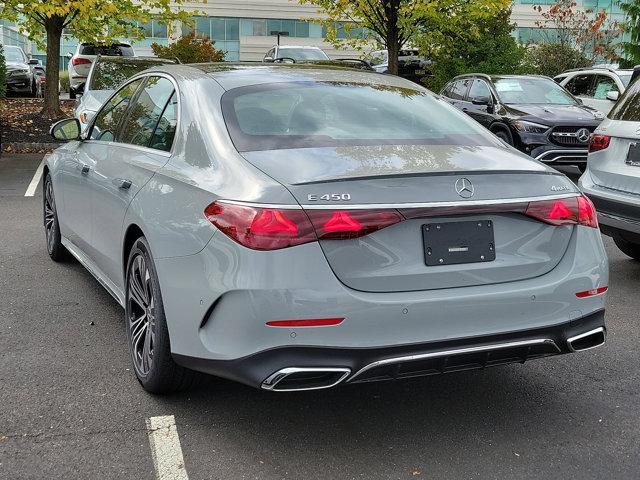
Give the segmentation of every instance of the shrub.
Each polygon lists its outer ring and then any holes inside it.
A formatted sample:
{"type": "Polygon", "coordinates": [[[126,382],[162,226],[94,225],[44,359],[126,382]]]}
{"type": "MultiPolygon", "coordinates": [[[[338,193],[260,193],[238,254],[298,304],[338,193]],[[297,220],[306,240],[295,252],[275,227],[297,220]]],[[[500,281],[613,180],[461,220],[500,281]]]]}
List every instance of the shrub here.
{"type": "Polygon", "coordinates": [[[61,92],[69,92],[70,88],[69,76],[68,71],[60,71],[59,74],[59,79],[61,92]]]}
{"type": "Polygon", "coordinates": [[[4,54],[4,50],[2,45],[0,45],[0,98],[4,98],[6,93],[6,67],[4,54]]]}
{"type": "Polygon", "coordinates": [[[225,56],[225,52],[214,47],[214,43],[208,36],[196,34],[194,31],[183,36],[173,43],[167,46],[163,46],[156,43],[151,45],[154,54],[161,58],[173,59],[177,58],[181,63],[201,63],[219,61],[223,61],[225,56]]]}
{"type": "Polygon", "coordinates": [[[532,73],[553,77],[569,69],[582,68],[591,66],[592,62],[579,51],[569,46],[560,44],[548,43],[546,44],[530,45],[525,56],[525,69],[532,73]]]}

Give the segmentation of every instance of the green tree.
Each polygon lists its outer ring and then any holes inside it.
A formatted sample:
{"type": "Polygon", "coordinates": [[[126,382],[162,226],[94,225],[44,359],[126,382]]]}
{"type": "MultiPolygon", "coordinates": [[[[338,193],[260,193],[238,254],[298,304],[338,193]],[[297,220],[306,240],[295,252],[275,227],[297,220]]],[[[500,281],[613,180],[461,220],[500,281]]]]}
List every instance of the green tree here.
{"type": "Polygon", "coordinates": [[[145,23],[154,18],[164,24],[179,20],[188,21],[188,13],[177,10],[187,0],[14,0],[0,0],[0,17],[16,22],[39,47],[46,48],[46,84],[43,114],[49,117],[56,117],[61,115],[58,91],[60,45],[63,28],[80,41],[102,44],[109,44],[123,37],[138,39],[142,38],[145,32],[137,26],[137,21],[145,23]]]}
{"type": "Polygon", "coordinates": [[[523,68],[528,72],[553,77],[561,73],[570,69],[589,67],[594,64],[592,60],[583,55],[583,53],[569,45],[558,43],[545,43],[543,44],[533,44],[528,46],[523,68]]]}
{"type": "Polygon", "coordinates": [[[6,91],[6,66],[4,53],[4,49],[2,45],[0,45],[0,99],[5,97],[6,91]]]}
{"type": "Polygon", "coordinates": [[[199,35],[192,31],[168,46],[164,46],[154,43],[151,46],[154,54],[160,58],[177,59],[183,63],[199,63],[224,61],[225,56],[225,52],[214,47],[214,42],[205,35],[199,35]]]}
{"type": "Polygon", "coordinates": [[[347,45],[358,48],[372,41],[381,45],[388,51],[389,72],[395,75],[398,71],[398,53],[405,43],[418,46],[425,55],[432,56],[444,48],[453,31],[458,35],[472,36],[477,33],[477,26],[511,4],[510,0],[312,0],[298,0],[302,3],[316,5],[323,18],[317,21],[327,29],[327,40],[339,48],[347,45]],[[337,29],[345,19],[344,29],[347,33],[356,28],[362,28],[362,34],[338,38],[337,29]]]}
{"type": "Polygon", "coordinates": [[[624,0],[619,3],[620,8],[626,15],[626,22],[624,25],[625,32],[628,32],[630,36],[630,41],[621,43],[626,63],[630,66],[640,64],[640,0],[624,0]]]}
{"type": "Polygon", "coordinates": [[[516,25],[510,22],[511,8],[505,8],[492,17],[481,24],[476,35],[451,35],[444,53],[435,57],[430,67],[430,71],[433,76],[426,82],[433,91],[439,91],[447,81],[454,77],[465,73],[510,74],[522,73],[523,63],[526,51],[525,47],[519,46],[512,35],[516,25]]]}

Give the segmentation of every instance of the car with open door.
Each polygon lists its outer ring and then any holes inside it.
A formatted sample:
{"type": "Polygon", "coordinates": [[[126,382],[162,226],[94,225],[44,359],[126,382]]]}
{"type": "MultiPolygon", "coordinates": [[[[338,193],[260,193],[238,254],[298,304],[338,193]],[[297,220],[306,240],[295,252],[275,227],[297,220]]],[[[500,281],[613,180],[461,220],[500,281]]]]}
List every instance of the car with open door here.
{"type": "Polygon", "coordinates": [[[440,97],[405,79],[354,69],[302,64],[215,64],[157,66],[129,79],[107,100],[82,133],[76,117],[53,125],[54,138],[68,141],[45,160],[43,206],[47,251],[55,262],[72,255],[95,276],[123,308],[134,373],[144,388],[157,393],[185,388],[199,370],[270,391],[309,390],[493,366],[590,349],[604,343],[608,265],[593,205],[567,177],[511,148],[440,97]]]}

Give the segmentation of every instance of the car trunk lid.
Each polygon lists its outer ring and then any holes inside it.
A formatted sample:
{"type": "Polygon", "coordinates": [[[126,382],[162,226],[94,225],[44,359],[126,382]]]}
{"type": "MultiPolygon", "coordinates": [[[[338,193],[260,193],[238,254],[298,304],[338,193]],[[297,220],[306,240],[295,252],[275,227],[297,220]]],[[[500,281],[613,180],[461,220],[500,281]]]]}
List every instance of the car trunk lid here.
{"type": "Polygon", "coordinates": [[[250,162],[284,184],[309,214],[325,210],[332,218],[344,219],[342,212],[372,211],[399,212],[403,221],[358,238],[319,241],[323,251],[337,278],[350,288],[371,292],[414,291],[498,283],[532,278],[547,273],[559,263],[568,247],[573,231],[573,226],[553,226],[525,216],[523,212],[531,200],[559,198],[578,194],[575,186],[565,177],[538,163],[504,149],[489,147],[402,146],[306,149],[244,153],[250,162]],[[458,247],[479,258],[456,264],[458,247]],[[433,249],[432,255],[442,254],[443,262],[428,258],[429,241],[440,247],[447,241],[444,250],[433,249]],[[479,243],[485,243],[478,251],[467,243],[481,233],[479,243]],[[427,227],[449,232],[447,236],[435,236],[426,232],[427,227]]]}

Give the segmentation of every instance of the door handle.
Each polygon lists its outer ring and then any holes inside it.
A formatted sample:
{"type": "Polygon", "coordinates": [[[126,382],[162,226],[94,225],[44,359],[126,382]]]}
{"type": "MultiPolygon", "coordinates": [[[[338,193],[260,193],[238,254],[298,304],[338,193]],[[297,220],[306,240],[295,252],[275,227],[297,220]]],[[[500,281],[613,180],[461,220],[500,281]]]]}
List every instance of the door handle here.
{"type": "Polygon", "coordinates": [[[90,169],[89,165],[83,164],[81,166],[81,172],[83,175],[87,175],[90,171],[90,169]]]}
{"type": "Polygon", "coordinates": [[[131,187],[132,183],[130,180],[126,179],[118,178],[114,178],[113,183],[119,188],[124,190],[128,190],[131,187]]]}

